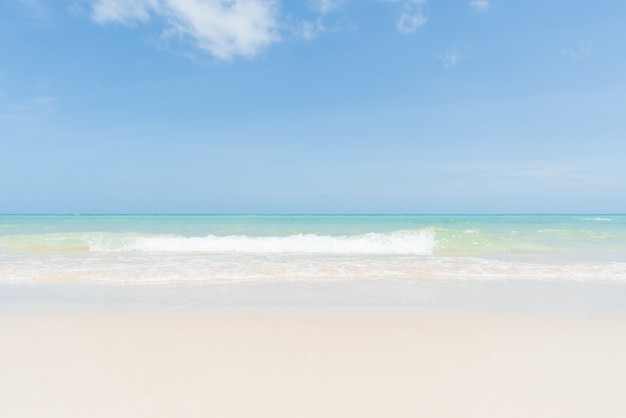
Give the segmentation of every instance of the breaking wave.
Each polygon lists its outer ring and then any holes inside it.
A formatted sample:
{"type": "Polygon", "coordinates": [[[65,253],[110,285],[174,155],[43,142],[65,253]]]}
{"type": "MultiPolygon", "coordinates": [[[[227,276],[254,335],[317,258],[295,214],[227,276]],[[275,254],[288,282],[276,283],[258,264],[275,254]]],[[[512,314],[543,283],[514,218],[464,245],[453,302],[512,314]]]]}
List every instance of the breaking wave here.
{"type": "Polygon", "coordinates": [[[76,234],[21,235],[0,237],[0,248],[10,251],[25,252],[64,252],[81,251],[104,252],[154,252],[177,253],[248,253],[252,254],[301,253],[350,254],[411,254],[422,255],[431,254],[435,246],[435,231],[430,228],[414,231],[399,231],[388,233],[372,233],[350,236],[336,236],[309,234],[299,234],[287,236],[266,236],[258,237],[243,235],[191,237],[164,235],[146,235],[99,233],[76,234]]]}

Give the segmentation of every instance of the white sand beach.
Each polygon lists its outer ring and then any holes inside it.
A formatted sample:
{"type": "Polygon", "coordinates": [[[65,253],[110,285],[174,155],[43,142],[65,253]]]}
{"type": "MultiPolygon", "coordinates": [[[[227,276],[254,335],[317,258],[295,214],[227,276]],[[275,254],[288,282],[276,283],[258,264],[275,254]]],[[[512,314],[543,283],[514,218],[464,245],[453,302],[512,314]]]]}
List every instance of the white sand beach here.
{"type": "MultiPolygon", "coordinates": [[[[24,295],[21,302],[4,304],[0,321],[0,392],[3,398],[0,415],[8,417],[355,417],[617,417],[626,415],[626,316],[619,310],[603,310],[576,302],[588,294],[604,305],[601,295],[624,293],[621,285],[588,292],[590,284],[580,287],[550,283],[524,285],[526,296],[518,286],[485,281],[471,284],[467,299],[489,301],[509,293],[529,302],[541,293],[551,298],[561,291],[568,309],[544,310],[541,303],[508,310],[485,303],[483,307],[444,303],[442,295],[454,293],[454,287],[445,286],[430,288],[435,304],[396,309],[374,304],[359,307],[336,304],[312,303],[300,300],[300,306],[248,306],[241,302],[246,285],[219,291],[220,297],[241,298],[229,306],[176,310],[166,303],[146,309],[134,309],[145,302],[115,303],[117,289],[91,287],[73,288],[89,304],[63,301],[64,309],[54,303],[52,293],[36,289],[7,291],[24,295]]],[[[286,300],[289,293],[297,300],[297,291],[285,284],[267,286],[264,292],[286,300]]]]}

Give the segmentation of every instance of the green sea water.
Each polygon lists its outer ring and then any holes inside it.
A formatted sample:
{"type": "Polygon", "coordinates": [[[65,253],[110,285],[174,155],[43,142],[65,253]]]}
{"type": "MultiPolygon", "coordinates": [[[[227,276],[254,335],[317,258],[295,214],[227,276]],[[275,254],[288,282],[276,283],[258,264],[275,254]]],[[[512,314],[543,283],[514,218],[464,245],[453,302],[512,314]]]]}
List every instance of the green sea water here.
{"type": "Polygon", "coordinates": [[[240,280],[308,280],[323,279],[446,278],[602,280],[626,280],[626,215],[0,215],[0,281],[57,280],[145,282],[240,280]]]}

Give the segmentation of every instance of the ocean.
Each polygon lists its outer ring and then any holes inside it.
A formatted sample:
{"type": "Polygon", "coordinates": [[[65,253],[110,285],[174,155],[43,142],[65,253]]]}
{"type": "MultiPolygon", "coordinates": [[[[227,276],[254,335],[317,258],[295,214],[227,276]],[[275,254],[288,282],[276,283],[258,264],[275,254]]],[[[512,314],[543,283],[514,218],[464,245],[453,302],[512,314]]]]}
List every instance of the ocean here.
{"type": "Polygon", "coordinates": [[[509,279],[599,281],[626,281],[626,215],[0,215],[0,282],[74,281],[132,283],[214,282],[244,280],[274,280],[445,279],[509,279]]]}

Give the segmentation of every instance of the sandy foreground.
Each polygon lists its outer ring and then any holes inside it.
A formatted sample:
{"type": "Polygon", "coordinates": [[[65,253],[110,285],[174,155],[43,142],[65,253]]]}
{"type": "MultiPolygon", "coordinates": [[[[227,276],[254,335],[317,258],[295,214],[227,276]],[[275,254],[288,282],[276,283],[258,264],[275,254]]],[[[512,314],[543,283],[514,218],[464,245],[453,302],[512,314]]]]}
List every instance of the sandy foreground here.
{"type": "MultiPolygon", "coordinates": [[[[512,311],[443,307],[439,310],[412,305],[399,310],[383,306],[350,307],[321,304],[300,309],[290,306],[234,306],[195,310],[149,309],[90,309],[81,304],[61,310],[39,297],[3,308],[0,318],[0,417],[479,417],[626,417],[626,314],[590,307],[556,312],[525,308],[512,311]]],[[[488,295],[489,284],[484,284],[484,293],[488,295]]]]}

